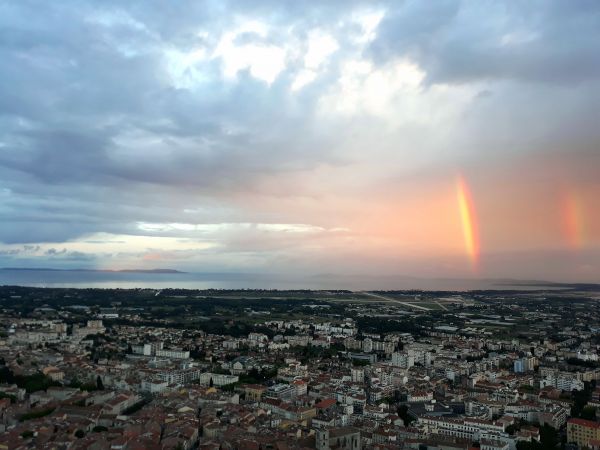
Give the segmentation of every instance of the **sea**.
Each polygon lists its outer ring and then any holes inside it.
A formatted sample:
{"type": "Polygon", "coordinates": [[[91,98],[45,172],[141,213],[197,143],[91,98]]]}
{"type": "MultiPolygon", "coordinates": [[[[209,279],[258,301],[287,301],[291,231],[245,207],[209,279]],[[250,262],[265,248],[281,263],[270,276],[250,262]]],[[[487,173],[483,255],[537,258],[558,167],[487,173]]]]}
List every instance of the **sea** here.
{"type": "Polygon", "coordinates": [[[89,271],[0,269],[0,286],[58,287],[62,288],[149,289],[164,289],[168,288],[187,289],[265,289],[292,290],[409,290],[440,291],[503,290],[514,290],[561,289],[569,286],[548,285],[544,282],[521,282],[513,280],[419,278],[402,276],[371,276],[326,274],[307,276],[294,276],[286,274],[240,273],[147,272],[89,271]]]}

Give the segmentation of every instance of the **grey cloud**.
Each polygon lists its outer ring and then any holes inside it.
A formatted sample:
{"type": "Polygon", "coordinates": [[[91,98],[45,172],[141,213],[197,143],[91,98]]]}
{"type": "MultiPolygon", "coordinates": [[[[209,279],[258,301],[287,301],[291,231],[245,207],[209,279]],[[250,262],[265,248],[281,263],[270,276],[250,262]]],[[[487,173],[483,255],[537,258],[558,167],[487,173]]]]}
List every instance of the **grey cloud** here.
{"type": "Polygon", "coordinates": [[[61,255],[67,253],[67,251],[64,247],[62,250],[56,250],[55,248],[51,248],[47,250],[46,249],[45,254],[49,256],[61,255]]]}
{"type": "Polygon", "coordinates": [[[50,248],[43,253],[48,257],[53,258],[58,258],[63,260],[78,261],[90,261],[95,259],[95,256],[83,252],[77,251],[69,251],[65,248],[59,250],[54,248],[50,248]]]}
{"type": "MultiPolygon", "coordinates": [[[[126,181],[149,183],[231,187],[245,182],[281,164],[293,168],[294,164],[304,167],[312,159],[305,149],[313,147],[303,138],[301,117],[281,116],[281,102],[285,102],[285,87],[269,87],[242,73],[238,83],[228,86],[216,76],[217,63],[212,63],[215,71],[212,81],[195,91],[174,89],[168,83],[162,49],[152,50],[144,57],[126,57],[104,39],[102,30],[86,31],[75,25],[59,29],[39,29],[39,40],[46,42],[42,49],[35,47],[27,48],[31,58],[24,62],[10,44],[2,49],[14,68],[5,85],[5,105],[0,105],[0,113],[25,119],[28,125],[25,129],[20,122],[7,127],[8,145],[0,154],[0,164],[32,175],[47,183],[119,183],[119,178],[126,181]],[[114,157],[115,141],[128,129],[139,130],[162,142],[161,153],[169,158],[122,147],[117,150],[122,157],[114,157]],[[279,121],[278,135],[265,143],[258,131],[265,123],[279,121]],[[230,135],[228,127],[241,123],[246,130],[242,134],[230,135]],[[36,61],[46,58],[48,68],[35,67],[36,61]],[[175,141],[181,135],[189,139],[184,145],[175,141]],[[18,81],[19,73],[34,74],[18,81]],[[284,145],[286,149],[285,157],[280,150],[284,145]],[[292,149],[304,143],[297,152],[292,149]]],[[[70,19],[77,24],[84,20],[70,11],[70,19]]],[[[118,34],[113,40],[126,39],[118,34]]]]}
{"type": "Polygon", "coordinates": [[[40,248],[40,246],[36,245],[23,245],[23,246],[19,248],[15,248],[4,250],[0,250],[0,256],[15,256],[37,252],[40,248]]]}
{"type": "Polygon", "coordinates": [[[10,249],[8,250],[0,250],[0,256],[13,256],[18,255],[23,251],[20,249],[10,249]]]}
{"type": "Polygon", "coordinates": [[[597,56],[600,52],[600,3],[593,1],[570,2],[552,1],[510,2],[474,2],[455,0],[439,2],[423,2],[412,0],[392,9],[380,25],[378,36],[372,47],[372,53],[377,60],[383,61],[392,56],[406,56],[416,61],[426,70],[429,83],[441,82],[462,83],[480,79],[514,79],[532,82],[568,83],[579,82],[595,79],[600,75],[600,60],[597,56]]]}

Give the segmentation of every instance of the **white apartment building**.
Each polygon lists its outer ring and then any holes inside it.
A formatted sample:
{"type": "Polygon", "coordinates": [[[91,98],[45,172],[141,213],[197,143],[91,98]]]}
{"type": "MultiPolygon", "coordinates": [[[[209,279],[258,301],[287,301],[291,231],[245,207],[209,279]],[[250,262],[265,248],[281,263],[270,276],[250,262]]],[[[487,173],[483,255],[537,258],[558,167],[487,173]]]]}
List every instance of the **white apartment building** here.
{"type": "Polygon", "coordinates": [[[199,384],[207,386],[210,385],[211,378],[213,385],[218,387],[238,382],[240,378],[236,375],[222,374],[208,372],[200,374],[199,379],[199,384]]]}
{"type": "Polygon", "coordinates": [[[190,356],[190,352],[178,349],[163,349],[155,351],[155,356],[159,357],[163,357],[173,359],[188,359],[190,356]]]}
{"type": "Polygon", "coordinates": [[[540,388],[551,386],[561,390],[569,392],[573,390],[584,390],[584,382],[578,379],[574,378],[570,378],[564,377],[559,375],[558,377],[552,377],[550,376],[540,381],[540,388]]]}
{"type": "Polygon", "coordinates": [[[403,352],[396,352],[392,353],[392,365],[398,367],[405,368],[409,368],[414,366],[415,359],[414,358],[414,352],[410,350],[403,352]]]}
{"type": "Polygon", "coordinates": [[[183,369],[164,371],[158,375],[161,380],[166,382],[169,384],[177,384],[181,385],[189,383],[196,380],[200,379],[201,373],[199,369],[192,368],[188,369],[183,369]]]}
{"type": "Polygon", "coordinates": [[[495,422],[484,420],[468,418],[460,419],[454,419],[438,417],[419,417],[418,423],[426,428],[428,433],[437,434],[475,440],[479,440],[481,434],[486,433],[503,433],[505,430],[504,424],[500,422],[495,422]]]}

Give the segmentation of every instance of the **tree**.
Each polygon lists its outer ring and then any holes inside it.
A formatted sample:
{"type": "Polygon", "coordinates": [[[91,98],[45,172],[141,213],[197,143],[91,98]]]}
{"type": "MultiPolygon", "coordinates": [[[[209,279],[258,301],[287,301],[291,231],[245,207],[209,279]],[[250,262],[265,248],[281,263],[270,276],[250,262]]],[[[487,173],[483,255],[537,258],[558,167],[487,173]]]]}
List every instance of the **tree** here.
{"type": "Polygon", "coordinates": [[[395,399],[392,397],[384,397],[381,402],[386,404],[391,405],[395,403],[395,399]]]}
{"type": "Polygon", "coordinates": [[[353,359],[352,362],[353,366],[360,367],[362,367],[370,365],[370,361],[366,360],[353,359]]]}
{"type": "Polygon", "coordinates": [[[234,392],[236,387],[238,383],[229,383],[231,384],[227,384],[220,387],[221,390],[225,392],[234,392]]]}
{"type": "Polygon", "coordinates": [[[16,396],[9,394],[4,393],[6,392],[0,392],[0,399],[2,399],[6,398],[10,399],[11,403],[12,404],[16,403],[16,396]]]}
{"type": "Polygon", "coordinates": [[[212,376],[209,381],[209,387],[213,387],[214,386],[214,382],[212,376]]]}
{"type": "MultiPolygon", "coordinates": [[[[555,450],[557,446],[560,442],[558,431],[549,425],[546,424],[540,428],[540,443],[535,443],[536,445],[532,448],[535,450],[541,449],[542,450],[555,450]]],[[[518,450],[524,450],[520,449],[518,446],[518,450]]]]}
{"type": "Polygon", "coordinates": [[[97,376],[96,385],[98,390],[104,390],[104,387],[103,382],[100,376],[100,375],[97,376]]]}
{"type": "Polygon", "coordinates": [[[595,420],[597,408],[592,406],[586,406],[582,409],[581,414],[581,418],[588,420],[595,420]]]}
{"type": "Polygon", "coordinates": [[[0,370],[0,383],[15,384],[21,388],[25,388],[28,393],[46,389],[51,386],[60,386],[60,383],[53,381],[42,373],[40,372],[30,375],[25,376],[23,375],[16,375],[7,367],[2,367],[0,370]]]}
{"type": "Polygon", "coordinates": [[[76,437],[80,439],[84,437],[85,436],[85,432],[83,430],[79,429],[75,432],[75,437],[76,437]]]}
{"type": "Polygon", "coordinates": [[[573,390],[572,393],[573,405],[571,409],[571,417],[581,417],[585,406],[591,398],[593,387],[589,382],[584,382],[584,389],[581,391],[577,390],[573,390]]]}
{"type": "Polygon", "coordinates": [[[37,410],[31,411],[20,416],[19,419],[20,423],[28,420],[40,418],[46,416],[50,414],[54,411],[55,408],[46,408],[48,409],[37,410]]]}
{"type": "Polygon", "coordinates": [[[405,426],[408,427],[412,421],[417,420],[409,414],[408,411],[408,406],[406,405],[401,405],[398,409],[398,415],[403,421],[405,426]]]}

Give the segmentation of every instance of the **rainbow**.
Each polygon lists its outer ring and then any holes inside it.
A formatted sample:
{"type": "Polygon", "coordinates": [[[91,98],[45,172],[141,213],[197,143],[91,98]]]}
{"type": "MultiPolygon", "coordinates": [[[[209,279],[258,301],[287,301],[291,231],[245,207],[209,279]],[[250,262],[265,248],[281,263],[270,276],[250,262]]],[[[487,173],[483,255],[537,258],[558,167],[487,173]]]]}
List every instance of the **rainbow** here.
{"type": "Polygon", "coordinates": [[[560,198],[560,211],[563,233],[566,244],[572,250],[579,250],[583,246],[584,236],[583,206],[580,198],[573,189],[564,189],[560,198]]]}
{"type": "Polygon", "coordinates": [[[467,183],[462,175],[459,175],[456,181],[456,187],[458,204],[458,208],[462,225],[464,243],[466,252],[474,272],[477,268],[479,263],[480,251],[480,246],[477,222],[477,218],[474,203],[467,183]]]}

